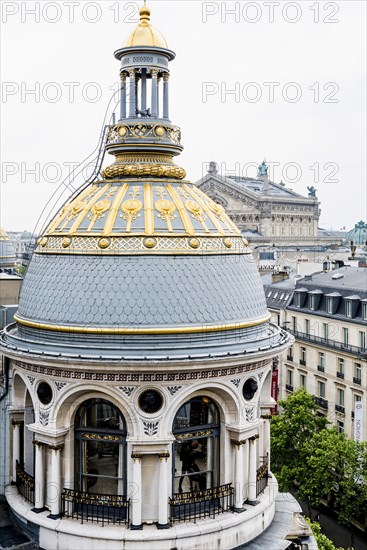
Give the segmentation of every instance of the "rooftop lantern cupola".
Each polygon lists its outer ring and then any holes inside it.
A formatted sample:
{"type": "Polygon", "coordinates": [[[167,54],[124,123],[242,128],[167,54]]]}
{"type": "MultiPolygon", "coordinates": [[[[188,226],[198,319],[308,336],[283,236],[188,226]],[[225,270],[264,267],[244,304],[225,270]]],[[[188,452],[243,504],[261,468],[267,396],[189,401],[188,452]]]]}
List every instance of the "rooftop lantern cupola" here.
{"type": "Polygon", "coordinates": [[[120,111],[118,123],[110,129],[107,146],[107,150],[116,157],[115,163],[104,171],[104,177],[107,179],[125,176],[153,176],[183,179],[186,175],[185,170],[174,165],[172,157],[181,153],[184,147],[180,144],[181,133],[178,127],[172,125],[169,118],[169,62],[175,58],[175,53],[168,49],[166,41],[162,34],[150,24],[150,10],[145,4],[140,10],[140,23],[124,42],[122,47],[115,52],[115,57],[121,61],[120,77],[121,81],[120,94],[120,111]]]}

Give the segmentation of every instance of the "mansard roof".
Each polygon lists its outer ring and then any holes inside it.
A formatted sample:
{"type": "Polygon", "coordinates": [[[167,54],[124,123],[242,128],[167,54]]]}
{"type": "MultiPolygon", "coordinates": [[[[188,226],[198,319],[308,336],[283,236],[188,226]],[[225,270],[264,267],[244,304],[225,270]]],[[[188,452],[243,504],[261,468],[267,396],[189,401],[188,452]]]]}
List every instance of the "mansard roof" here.
{"type": "Polygon", "coordinates": [[[269,200],[273,201],[278,200],[286,202],[290,200],[293,202],[304,202],[313,205],[318,204],[317,199],[303,196],[288,188],[284,185],[269,181],[266,192],[264,192],[264,186],[265,182],[261,179],[228,175],[224,176],[217,173],[209,173],[195,183],[199,188],[209,182],[220,184],[222,186],[238,191],[241,195],[245,195],[248,199],[252,199],[256,202],[269,200]]]}

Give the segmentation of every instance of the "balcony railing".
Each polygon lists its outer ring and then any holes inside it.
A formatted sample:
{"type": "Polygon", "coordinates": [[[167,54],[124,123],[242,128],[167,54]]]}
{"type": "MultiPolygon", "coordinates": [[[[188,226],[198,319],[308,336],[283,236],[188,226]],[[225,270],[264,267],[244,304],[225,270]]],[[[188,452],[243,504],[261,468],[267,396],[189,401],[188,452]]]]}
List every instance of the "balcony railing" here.
{"type": "Polygon", "coordinates": [[[315,400],[318,405],[322,408],[324,409],[328,409],[328,401],[321,397],[315,397],[315,400]]]}
{"type": "Polygon", "coordinates": [[[337,371],[339,372],[336,373],[338,378],[344,379],[344,373],[342,372],[337,371]]]}
{"type": "Polygon", "coordinates": [[[353,383],[360,385],[361,385],[361,378],[357,377],[353,377],[353,383]]]}
{"type": "Polygon", "coordinates": [[[300,359],[300,365],[305,366],[306,366],[306,360],[304,359],[300,359]]]}
{"type": "Polygon", "coordinates": [[[289,361],[293,361],[293,355],[289,354],[287,356],[287,360],[289,361]]]}
{"type": "Polygon", "coordinates": [[[337,404],[335,404],[335,411],[339,412],[340,413],[345,414],[345,407],[341,405],[337,404]]]}
{"type": "Polygon", "coordinates": [[[362,357],[367,358],[367,349],[364,347],[360,347],[329,339],[298,331],[288,327],[289,326],[284,326],[283,328],[294,335],[297,339],[304,341],[317,344],[324,347],[339,350],[343,352],[348,353],[362,357]]]}
{"type": "Polygon", "coordinates": [[[208,517],[213,518],[217,515],[233,509],[233,499],[234,489],[231,484],[227,484],[205,490],[181,493],[175,493],[173,498],[169,498],[170,510],[170,522],[194,521],[208,517]]]}
{"type": "Polygon", "coordinates": [[[257,470],[256,483],[256,496],[258,496],[264,491],[268,484],[269,470],[268,472],[269,467],[268,460],[266,460],[262,466],[257,470]]]}
{"type": "Polygon", "coordinates": [[[325,367],[321,365],[318,365],[317,368],[317,370],[321,372],[325,372],[325,367]]]}
{"type": "Polygon", "coordinates": [[[287,384],[286,385],[286,390],[290,392],[293,392],[294,388],[293,385],[287,384]]]}
{"type": "Polygon", "coordinates": [[[17,461],[16,466],[16,486],[19,492],[26,500],[32,504],[36,503],[35,502],[35,486],[34,477],[24,471],[24,469],[17,461]]]}
{"type": "Polygon", "coordinates": [[[129,524],[129,500],[124,496],[86,493],[69,489],[64,489],[61,496],[62,506],[62,515],[65,517],[80,520],[81,523],[88,522],[94,522],[101,523],[103,527],[105,524],[129,524]]]}

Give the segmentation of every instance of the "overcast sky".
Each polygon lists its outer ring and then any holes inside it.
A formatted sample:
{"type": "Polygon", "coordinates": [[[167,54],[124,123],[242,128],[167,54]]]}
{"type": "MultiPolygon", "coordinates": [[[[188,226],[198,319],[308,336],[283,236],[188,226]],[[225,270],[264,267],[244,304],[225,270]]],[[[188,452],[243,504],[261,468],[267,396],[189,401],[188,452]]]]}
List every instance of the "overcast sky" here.
{"type": "MultiPolygon", "coordinates": [[[[366,220],[366,128],[365,97],[366,1],[310,2],[209,2],[175,1],[148,1],[152,11],[152,24],[162,32],[178,57],[171,64],[171,121],[181,127],[184,152],[176,162],[187,170],[188,178],[196,182],[205,172],[205,164],[213,159],[222,171],[255,176],[254,165],[266,158],[272,167],[272,180],[284,182],[295,191],[307,195],[307,186],[313,185],[321,202],[321,227],[349,228],[361,219],[366,220]]],[[[108,1],[15,2],[2,0],[1,7],[2,144],[1,225],[8,230],[33,229],[44,206],[70,169],[70,164],[82,161],[96,146],[107,105],[118,82],[119,65],[112,53],[121,46],[123,38],[137,25],[137,9],[143,3],[108,1]]]]}

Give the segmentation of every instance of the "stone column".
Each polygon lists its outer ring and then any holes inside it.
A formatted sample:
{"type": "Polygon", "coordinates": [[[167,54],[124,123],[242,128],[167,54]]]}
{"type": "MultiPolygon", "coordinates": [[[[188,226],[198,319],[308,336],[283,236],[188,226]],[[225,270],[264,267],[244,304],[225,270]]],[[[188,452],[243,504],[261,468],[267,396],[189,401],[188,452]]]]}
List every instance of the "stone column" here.
{"type": "Polygon", "coordinates": [[[133,474],[132,476],[134,492],[134,496],[132,500],[131,513],[131,522],[130,529],[135,530],[142,530],[142,497],[141,478],[142,480],[141,471],[141,466],[142,454],[137,452],[132,452],[131,457],[133,461],[133,474]]]}
{"type": "Polygon", "coordinates": [[[256,488],[257,466],[257,440],[258,436],[254,436],[249,439],[249,475],[248,482],[249,480],[248,499],[249,503],[255,504],[257,503],[256,496],[256,488]]]}
{"type": "Polygon", "coordinates": [[[61,512],[61,494],[62,490],[61,483],[61,451],[63,447],[62,443],[58,444],[50,445],[47,447],[52,451],[51,460],[51,478],[50,489],[52,493],[49,497],[51,513],[48,517],[51,519],[59,519],[61,512]]]}
{"type": "Polygon", "coordinates": [[[165,119],[169,119],[169,73],[164,73],[163,78],[163,118],[165,119]]]}
{"type": "Polygon", "coordinates": [[[13,440],[12,473],[12,479],[13,483],[16,483],[16,467],[20,460],[20,429],[21,421],[12,419],[13,431],[13,440]]]}
{"type": "Polygon", "coordinates": [[[120,74],[121,83],[120,92],[120,120],[126,119],[126,80],[127,74],[125,71],[121,71],[120,74]]]}
{"type": "Polygon", "coordinates": [[[243,504],[244,496],[243,498],[244,480],[244,459],[243,444],[246,444],[246,441],[233,441],[234,446],[235,464],[234,494],[234,511],[238,513],[245,511],[243,504]]]}
{"type": "Polygon", "coordinates": [[[152,83],[152,88],[151,109],[151,113],[153,117],[157,117],[158,115],[158,70],[156,69],[151,69],[152,83]]]}
{"type": "Polygon", "coordinates": [[[142,69],[141,84],[141,110],[144,111],[147,109],[147,84],[146,73],[146,69],[142,69]]]}
{"type": "Polygon", "coordinates": [[[135,69],[130,69],[129,71],[130,83],[129,94],[130,98],[130,106],[129,117],[132,118],[136,117],[136,78],[135,69]]]}
{"type": "Polygon", "coordinates": [[[168,471],[168,464],[169,452],[163,452],[158,455],[160,460],[159,483],[159,493],[158,497],[159,501],[158,520],[158,529],[167,529],[170,527],[168,519],[168,499],[167,497],[168,493],[167,489],[168,471]]]}
{"type": "Polygon", "coordinates": [[[270,423],[271,415],[263,415],[260,417],[264,420],[263,431],[263,439],[264,457],[267,457],[268,463],[268,470],[270,473],[270,423]]]}
{"type": "Polygon", "coordinates": [[[35,506],[32,511],[38,513],[44,511],[44,497],[45,481],[44,458],[44,451],[43,449],[44,445],[41,441],[34,440],[33,443],[35,447],[35,506]]]}

